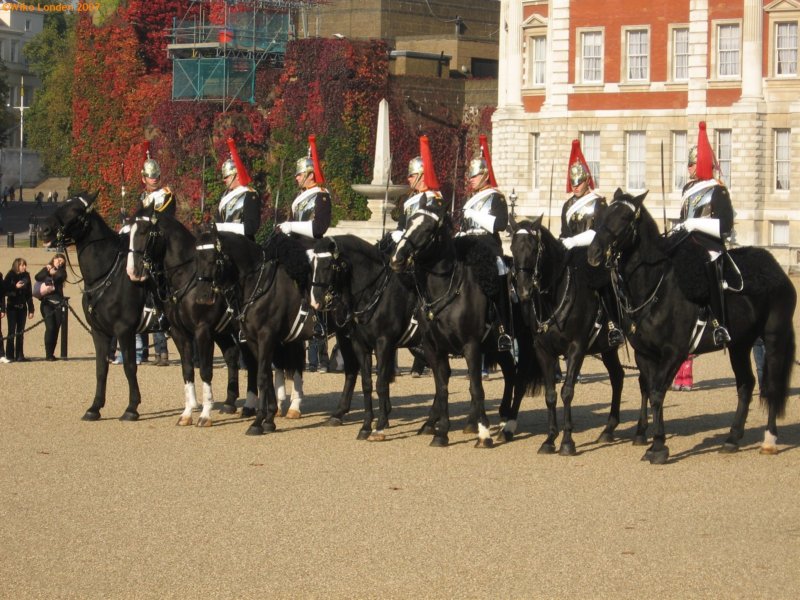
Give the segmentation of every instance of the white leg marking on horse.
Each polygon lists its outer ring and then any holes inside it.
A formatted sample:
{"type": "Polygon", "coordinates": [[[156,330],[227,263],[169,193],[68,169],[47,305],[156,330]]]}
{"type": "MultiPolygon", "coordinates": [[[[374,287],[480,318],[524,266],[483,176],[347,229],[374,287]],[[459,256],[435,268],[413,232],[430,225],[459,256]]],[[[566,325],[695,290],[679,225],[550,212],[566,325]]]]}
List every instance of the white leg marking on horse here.
{"type": "Polygon", "coordinates": [[[211,385],[206,382],[203,382],[203,406],[201,414],[201,418],[210,418],[212,408],[214,402],[213,393],[211,385]]]}
{"type": "Polygon", "coordinates": [[[489,428],[480,423],[478,425],[478,439],[483,440],[491,437],[489,428]]]}
{"type": "Polygon", "coordinates": [[[511,433],[515,433],[517,429],[517,421],[514,419],[510,419],[505,425],[503,429],[503,430],[511,433]]]}
{"type": "Polygon", "coordinates": [[[295,373],[293,380],[293,388],[291,396],[292,408],[299,410],[300,404],[304,398],[303,389],[303,379],[301,373],[295,373]]]}
{"type": "Polygon", "coordinates": [[[276,396],[279,403],[284,402],[286,398],[285,375],[283,369],[274,369],[274,384],[276,396]]]}
{"type": "Polygon", "coordinates": [[[773,435],[769,430],[765,430],[764,439],[760,452],[763,454],[777,454],[777,436],[773,435]]]}
{"type": "Polygon", "coordinates": [[[185,382],[184,386],[185,398],[185,405],[186,407],[184,413],[191,413],[191,410],[199,408],[199,404],[197,400],[195,388],[194,383],[190,382],[185,382]]]}

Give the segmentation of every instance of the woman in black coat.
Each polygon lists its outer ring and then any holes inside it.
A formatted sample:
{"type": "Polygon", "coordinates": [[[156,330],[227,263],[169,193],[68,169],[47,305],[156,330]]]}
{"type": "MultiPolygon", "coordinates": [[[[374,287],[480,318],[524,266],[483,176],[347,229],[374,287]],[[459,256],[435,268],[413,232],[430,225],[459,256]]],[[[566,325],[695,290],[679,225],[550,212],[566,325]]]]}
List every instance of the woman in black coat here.
{"type": "Polygon", "coordinates": [[[62,322],[63,286],[66,280],[66,259],[63,253],[57,253],[50,262],[36,274],[35,280],[54,288],[41,299],[40,311],[45,322],[44,342],[46,355],[45,360],[52,361],[58,360],[54,354],[59,332],[62,322]]]}
{"type": "Polygon", "coordinates": [[[4,283],[6,298],[6,311],[8,322],[8,336],[5,350],[8,360],[23,362],[29,360],[24,356],[23,343],[23,333],[25,328],[26,318],[31,319],[34,315],[31,278],[27,270],[27,262],[22,258],[17,258],[12,262],[12,267],[5,278],[4,283]]]}

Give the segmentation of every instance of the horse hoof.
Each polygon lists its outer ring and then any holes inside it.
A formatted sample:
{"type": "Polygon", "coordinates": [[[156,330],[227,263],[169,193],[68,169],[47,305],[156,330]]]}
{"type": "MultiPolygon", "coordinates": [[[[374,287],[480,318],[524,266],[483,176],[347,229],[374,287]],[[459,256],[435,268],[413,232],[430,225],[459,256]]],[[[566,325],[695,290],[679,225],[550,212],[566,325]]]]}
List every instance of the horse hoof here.
{"type": "Polygon", "coordinates": [[[646,460],[650,462],[650,464],[657,465],[661,465],[666,464],[669,456],[669,449],[665,447],[659,450],[648,449],[645,454],[642,460],[646,460]]]}
{"type": "Polygon", "coordinates": [[[274,432],[278,429],[277,428],[274,422],[264,422],[263,427],[264,433],[270,433],[274,432]]]}
{"type": "Polygon", "coordinates": [[[559,455],[564,456],[572,456],[576,455],[576,448],[574,442],[569,442],[567,443],[562,443],[559,450],[559,455]]]}
{"type": "Polygon", "coordinates": [[[237,410],[235,405],[227,404],[227,403],[220,407],[219,413],[223,414],[236,414],[237,410]]]}
{"type": "Polygon", "coordinates": [[[290,419],[296,420],[301,418],[301,412],[298,410],[294,409],[290,409],[286,411],[285,418],[290,419]]]}
{"type": "Polygon", "coordinates": [[[417,435],[434,435],[435,433],[435,429],[433,425],[428,423],[426,423],[418,430],[417,435]]]}
{"type": "Polygon", "coordinates": [[[99,411],[94,411],[90,409],[86,411],[84,415],[82,416],[81,420],[86,421],[95,421],[99,420],[101,416],[99,411]]]}
{"type": "Polygon", "coordinates": [[[139,413],[135,411],[126,411],[120,418],[121,421],[128,421],[130,422],[139,420],[139,413]]]}
{"type": "Polygon", "coordinates": [[[251,436],[256,436],[263,435],[264,431],[263,427],[256,425],[252,425],[246,430],[246,435],[251,436]]]}
{"type": "Polygon", "coordinates": [[[600,435],[597,440],[597,443],[613,443],[614,441],[614,436],[612,432],[607,432],[603,431],[600,435]]]}
{"type": "Polygon", "coordinates": [[[177,423],[178,426],[190,426],[194,423],[193,422],[191,415],[181,415],[177,423]]]}
{"type": "Polygon", "coordinates": [[[544,442],[540,447],[537,453],[544,455],[550,455],[555,454],[556,450],[555,449],[555,445],[550,443],[544,442]]]}
{"type": "Polygon", "coordinates": [[[494,447],[494,440],[490,437],[485,438],[481,438],[477,439],[474,448],[483,448],[488,449],[494,447]]]}
{"type": "Polygon", "coordinates": [[[327,426],[335,427],[343,425],[343,421],[340,417],[331,416],[325,423],[326,427],[327,426]]]}
{"type": "Polygon", "coordinates": [[[212,425],[212,421],[210,418],[206,417],[200,417],[197,423],[197,427],[211,427],[212,425]]]}
{"type": "Polygon", "coordinates": [[[720,449],[720,452],[724,454],[731,454],[739,451],[739,447],[737,443],[725,442],[720,449]]]}
{"type": "Polygon", "coordinates": [[[449,439],[447,435],[435,435],[430,443],[430,447],[448,447],[449,439]]]}
{"type": "Polygon", "coordinates": [[[369,438],[371,434],[371,430],[363,430],[363,429],[358,432],[357,436],[357,440],[362,441],[369,439],[369,438]]]}
{"type": "Polygon", "coordinates": [[[478,427],[477,423],[471,423],[471,422],[466,424],[463,430],[463,433],[468,435],[473,434],[477,434],[478,432],[478,427]]]}
{"type": "Polygon", "coordinates": [[[640,435],[636,435],[633,441],[633,445],[636,446],[643,446],[647,445],[647,437],[645,436],[640,435]]]}
{"type": "Polygon", "coordinates": [[[766,455],[776,455],[778,454],[778,450],[777,446],[766,446],[762,445],[759,451],[759,454],[766,455]]]}
{"type": "Polygon", "coordinates": [[[374,442],[382,442],[386,440],[386,436],[384,433],[374,432],[372,434],[368,436],[367,441],[374,442]]]}
{"type": "Polygon", "coordinates": [[[501,428],[495,435],[495,439],[499,442],[509,442],[513,441],[514,435],[511,431],[507,431],[501,428]]]}
{"type": "Polygon", "coordinates": [[[247,407],[243,407],[241,412],[241,416],[244,418],[251,418],[255,416],[256,414],[256,409],[254,408],[247,407]]]}

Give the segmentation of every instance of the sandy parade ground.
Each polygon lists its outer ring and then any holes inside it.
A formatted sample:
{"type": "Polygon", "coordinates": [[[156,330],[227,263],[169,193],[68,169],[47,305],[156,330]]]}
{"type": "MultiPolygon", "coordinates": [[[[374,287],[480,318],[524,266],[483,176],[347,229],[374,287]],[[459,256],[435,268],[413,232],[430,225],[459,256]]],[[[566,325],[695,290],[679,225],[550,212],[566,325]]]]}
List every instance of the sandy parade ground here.
{"type": "MultiPolygon", "coordinates": [[[[100,422],[80,421],[94,393],[94,358],[90,335],[71,316],[69,327],[69,360],[43,362],[43,325],[27,333],[24,347],[31,362],[1,365],[0,467],[0,598],[591,598],[797,598],[800,588],[800,370],[795,368],[787,416],[779,422],[779,455],[758,454],[767,413],[754,401],[741,451],[730,456],[718,452],[732,421],[736,394],[726,354],[704,355],[695,361],[695,390],[668,393],[665,411],[671,456],[666,466],[639,461],[645,449],[631,444],[639,402],[635,370],[627,370],[618,438],[614,444],[595,444],[606,418],[611,390],[599,359],[587,358],[575,403],[577,457],[537,455],[546,427],[543,396],[524,399],[517,439],[489,450],[473,449],[474,436],[462,433],[469,398],[463,360],[452,360],[450,446],[429,448],[429,437],[416,436],[433,396],[433,379],[409,377],[410,354],[400,351],[403,374],[392,387],[393,409],[388,440],[380,444],[355,440],[362,416],[360,392],[344,427],[322,426],[335,406],[342,381],[341,374],[308,373],[302,420],[277,419],[278,432],[260,437],[245,436],[248,420],[215,412],[211,429],[175,426],[183,406],[183,386],[174,346],[169,347],[173,365],[161,369],[145,363],[138,370],[143,399],[138,423],[118,421],[128,401],[123,367],[111,366],[108,400],[100,422]]],[[[34,274],[52,255],[42,249],[0,249],[0,267],[5,274],[16,256],[24,256],[34,274]]],[[[490,419],[495,426],[502,381],[497,372],[486,383],[490,419]]],[[[224,400],[225,372],[220,358],[215,362],[214,397],[224,400]]],[[[79,286],[69,285],[66,292],[82,319],[79,286]]]]}

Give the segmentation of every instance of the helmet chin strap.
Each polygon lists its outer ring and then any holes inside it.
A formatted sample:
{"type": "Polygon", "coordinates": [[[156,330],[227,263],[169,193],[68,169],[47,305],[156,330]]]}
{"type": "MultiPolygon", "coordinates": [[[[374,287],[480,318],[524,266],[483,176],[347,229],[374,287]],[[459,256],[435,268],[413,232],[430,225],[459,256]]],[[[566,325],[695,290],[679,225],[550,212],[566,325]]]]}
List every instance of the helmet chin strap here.
{"type": "Polygon", "coordinates": [[[421,179],[424,175],[424,173],[417,173],[414,181],[412,185],[411,186],[412,190],[417,191],[417,187],[421,179]]]}
{"type": "Polygon", "coordinates": [[[307,171],[304,175],[303,179],[299,182],[299,188],[304,189],[307,182],[309,178],[311,173],[307,171]]]}

